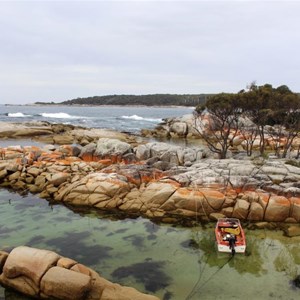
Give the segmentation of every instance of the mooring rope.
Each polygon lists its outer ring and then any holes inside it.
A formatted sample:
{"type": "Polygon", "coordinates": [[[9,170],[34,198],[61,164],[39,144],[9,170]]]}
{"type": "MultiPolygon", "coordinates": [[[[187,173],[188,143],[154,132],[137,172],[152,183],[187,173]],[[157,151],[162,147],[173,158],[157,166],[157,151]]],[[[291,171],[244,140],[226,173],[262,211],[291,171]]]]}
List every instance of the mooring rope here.
{"type": "MultiPolygon", "coordinates": [[[[220,271],[222,270],[224,266],[230,262],[233,257],[233,255],[231,255],[227,261],[215,272],[205,281],[200,285],[201,281],[202,278],[209,259],[210,257],[210,253],[207,257],[203,266],[202,268],[201,254],[198,248],[197,255],[198,256],[199,274],[197,280],[194,285],[190,292],[185,299],[185,300],[189,300],[193,298],[199,291],[200,290],[220,271]]],[[[194,189],[193,188],[195,203],[196,223],[198,224],[199,220],[198,219],[198,201],[196,201],[195,192],[198,190],[196,185],[194,189]]],[[[201,200],[200,202],[204,215],[208,218],[202,202],[201,200]]],[[[197,243],[200,243],[199,232],[197,231],[196,235],[198,240],[197,239],[197,243]]]]}
{"type": "MultiPolygon", "coordinates": [[[[225,265],[229,263],[234,256],[232,254],[227,261],[218,269],[205,281],[196,289],[197,286],[200,282],[204,269],[203,270],[200,275],[196,283],[190,293],[185,299],[186,300],[192,299],[192,297],[193,297],[207,284],[216,274],[222,270],[225,265]]],[[[209,259],[209,256],[208,257],[209,259]]],[[[206,262],[207,264],[207,261],[206,262]]]]}

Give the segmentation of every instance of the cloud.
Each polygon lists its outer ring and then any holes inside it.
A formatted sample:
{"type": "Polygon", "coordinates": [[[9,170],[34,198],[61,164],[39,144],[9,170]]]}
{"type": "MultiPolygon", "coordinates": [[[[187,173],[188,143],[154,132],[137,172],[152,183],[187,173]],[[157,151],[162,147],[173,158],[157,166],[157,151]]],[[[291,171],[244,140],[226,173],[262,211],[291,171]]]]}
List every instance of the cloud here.
{"type": "Polygon", "coordinates": [[[226,91],[231,92],[238,91],[255,79],[260,84],[267,82],[275,85],[286,84],[294,91],[300,86],[298,77],[300,63],[297,51],[300,45],[298,29],[300,25],[298,14],[300,2],[243,1],[117,1],[29,2],[0,2],[0,64],[1,68],[0,81],[0,103],[19,103],[39,101],[58,101],[85,96],[124,93],[205,93],[226,91]]]}

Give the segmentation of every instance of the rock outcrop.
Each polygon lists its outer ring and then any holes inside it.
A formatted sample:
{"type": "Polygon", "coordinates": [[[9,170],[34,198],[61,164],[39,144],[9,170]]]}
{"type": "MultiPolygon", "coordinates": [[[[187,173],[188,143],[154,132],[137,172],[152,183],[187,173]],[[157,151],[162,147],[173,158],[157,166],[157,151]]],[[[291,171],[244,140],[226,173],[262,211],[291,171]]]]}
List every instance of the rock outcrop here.
{"type": "Polygon", "coordinates": [[[20,139],[31,138],[36,141],[52,144],[62,145],[75,143],[84,146],[92,142],[97,142],[99,138],[110,138],[117,139],[121,141],[136,144],[136,137],[123,133],[106,129],[98,129],[94,128],[88,129],[67,124],[53,124],[46,122],[38,121],[40,122],[15,123],[0,122],[0,138],[20,139]]]}
{"type": "Polygon", "coordinates": [[[142,130],[142,134],[145,136],[157,137],[158,138],[166,137],[171,138],[169,137],[176,138],[199,138],[199,134],[195,128],[195,119],[193,114],[186,114],[181,117],[167,118],[163,119],[163,121],[152,130],[146,129],[147,130],[142,130]]]}
{"type": "Polygon", "coordinates": [[[63,257],[56,253],[51,251],[33,248],[22,246],[13,249],[10,253],[0,251],[0,284],[18,291],[23,294],[40,299],[82,300],[159,300],[154,296],[144,294],[132,288],[113,283],[103,278],[97,273],[91,269],[69,258],[63,257]]]}
{"type": "MultiPolygon", "coordinates": [[[[201,139],[199,132],[204,133],[209,124],[213,124],[213,121],[208,113],[204,113],[199,117],[203,126],[198,126],[194,114],[189,114],[179,117],[169,118],[163,119],[163,122],[159,124],[153,129],[148,129],[140,131],[144,137],[164,138],[174,138],[197,139],[201,139]]],[[[276,127],[266,126],[265,133],[265,147],[269,150],[274,150],[279,147],[281,149],[286,142],[285,138],[275,139],[271,133],[276,131],[276,127]]],[[[250,141],[247,141],[245,132],[238,131],[233,139],[232,144],[229,150],[236,152],[245,151],[250,141]]],[[[292,157],[297,157],[300,144],[300,137],[296,137],[293,141],[289,155],[292,157]]],[[[258,151],[260,147],[260,137],[258,136],[253,141],[253,150],[258,151]]],[[[248,118],[240,118],[240,122],[249,127],[252,123],[248,118]]]]}
{"type": "Polygon", "coordinates": [[[41,197],[72,205],[81,205],[108,210],[117,210],[130,214],[137,214],[170,222],[182,220],[214,220],[216,215],[239,218],[243,220],[256,221],[300,222],[300,167],[295,160],[293,166],[286,161],[277,159],[272,160],[252,159],[237,160],[233,159],[220,160],[204,158],[203,151],[199,149],[187,149],[160,143],[150,143],[134,147],[124,142],[106,138],[82,147],[77,145],[38,148],[16,146],[2,149],[2,161],[0,165],[0,186],[10,187],[18,191],[29,191],[33,193],[39,193],[41,197]]]}

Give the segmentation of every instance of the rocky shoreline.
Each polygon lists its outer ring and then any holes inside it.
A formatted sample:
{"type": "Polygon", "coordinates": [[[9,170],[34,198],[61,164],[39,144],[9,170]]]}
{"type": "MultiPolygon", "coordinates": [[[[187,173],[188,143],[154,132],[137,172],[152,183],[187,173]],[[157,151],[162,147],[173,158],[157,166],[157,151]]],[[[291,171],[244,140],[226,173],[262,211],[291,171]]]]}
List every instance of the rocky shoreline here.
{"type": "MultiPolygon", "coordinates": [[[[120,212],[130,216],[142,216],[163,222],[189,224],[213,221],[221,217],[235,217],[261,228],[273,222],[292,224],[285,232],[290,236],[299,235],[300,211],[300,165],[298,160],[277,159],[241,156],[221,160],[213,158],[206,148],[196,147],[183,147],[157,142],[149,142],[127,134],[99,129],[76,128],[72,126],[44,124],[40,127],[31,125],[14,125],[10,128],[3,126],[0,132],[1,138],[37,138],[48,144],[42,147],[30,146],[13,146],[0,148],[0,186],[13,189],[20,193],[31,192],[49,200],[68,205],[120,212]]],[[[100,299],[125,299],[123,298],[96,298],[100,299]]],[[[129,296],[128,299],[149,299],[147,298],[134,298],[129,296]]]]}
{"type": "Polygon", "coordinates": [[[9,254],[0,250],[0,282],[3,286],[11,288],[31,297],[42,299],[86,300],[122,300],[126,299],[131,300],[158,300],[157,297],[141,293],[134,289],[110,282],[91,269],[69,258],[63,257],[52,251],[37,249],[24,246],[14,248],[9,254]]]}
{"type": "Polygon", "coordinates": [[[195,148],[186,148],[157,142],[135,145],[116,138],[99,137],[97,143],[92,142],[82,146],[78,144],[57,146],[49,145],[42,148],[30,146],[26,147],[16,146],[1,149],[0,176],[0,185],[24,192],[39,193],[41,197],[72,205],[77,205],[109,210],[118,210],[130,214],[135,214],[158,219],[164,222],[176,222],[185,218],[201,221],[214,220],[219,217],[236,217],[242,220],[257,221],[292,222],[300,223],[300,169],[296,162],[291,166],[291,161],[275,159],[250,158],[221,160],[209,158],[205,149],[195,148]]]}

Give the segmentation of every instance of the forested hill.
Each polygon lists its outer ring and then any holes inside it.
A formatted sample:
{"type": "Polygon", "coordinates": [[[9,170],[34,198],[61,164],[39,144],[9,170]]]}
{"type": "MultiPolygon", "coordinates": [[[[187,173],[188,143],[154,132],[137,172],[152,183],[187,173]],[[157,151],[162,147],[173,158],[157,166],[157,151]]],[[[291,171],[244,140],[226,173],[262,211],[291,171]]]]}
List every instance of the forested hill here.
{"type": "Polygon", "coordinates": [[[94,106],[103,105],[134,105],[157,106],[196,106],[202,104],[206,101],[209,94],[202,94],[194,95],[189,94],[184,95],[170,94],[152,94],[148,95],[118,95],[96,96],[84,98],[78,98],[57,103],[51,102],[37,102],[34,104],[41,105],[91,105],[89,106],[96,105],[94,106]]]}

